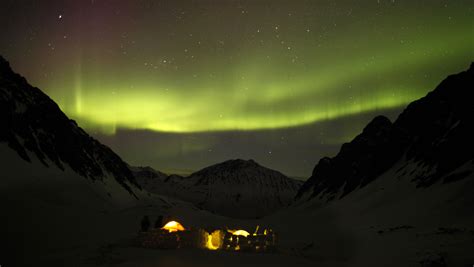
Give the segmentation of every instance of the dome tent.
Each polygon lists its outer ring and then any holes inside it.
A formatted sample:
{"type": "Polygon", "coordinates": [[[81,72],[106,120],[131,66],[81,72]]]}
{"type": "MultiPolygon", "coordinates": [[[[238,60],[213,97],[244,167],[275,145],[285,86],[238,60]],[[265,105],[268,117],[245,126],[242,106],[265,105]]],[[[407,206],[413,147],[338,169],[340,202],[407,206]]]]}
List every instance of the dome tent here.
{"type": "Polygon", "coordinates": [[[171,233],[171,232],[184,231],[185,231],[185,228],[179,222],[175,221],[171,221],[167,223],[160,229],[167,230],[171,233]]]}

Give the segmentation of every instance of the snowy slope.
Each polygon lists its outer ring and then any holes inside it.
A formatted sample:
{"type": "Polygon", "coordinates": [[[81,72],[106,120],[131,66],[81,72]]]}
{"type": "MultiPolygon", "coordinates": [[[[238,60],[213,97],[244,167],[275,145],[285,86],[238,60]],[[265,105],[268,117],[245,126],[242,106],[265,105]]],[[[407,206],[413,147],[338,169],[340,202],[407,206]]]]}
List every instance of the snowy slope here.
{"type": "MultiPolygon", "coordinates": [[[[457,169],[452,173],[461,173],[470,169],[468,177],[457,182],[444,184],[440,180],[428,188],[417,188],[409,172],[402,175],[396,171],[407,163],[402,159],[390,169],[366,186],[349,194],[341,199],[337,199],[323,204],[316,199],[289,208],[265,219],[266,224],[272,225],[279,234],[282,248],[291,248],[312,261],[318,266],[405,266],[409,267],[436,266],[471,266],[474,261],[474,215],[472,209],[474,202],[474,174],[474,164],[471,162],[457,169]]],[[[417,169],[416,162],[409,162],[407,169],[417,169]]],[[[419,168],[418,173],[424,172],[419,168]]],[[[337,196],[342,194],[342,189],[337,196]]]]}
{"type": "Polygon", "coordinates": [[[474,262],[474,193],[474,117],[474,106],[472,102],[474,83],[474,63],[469,70],[449,77],[425,97],[410,104],[394,123],[383,117],[377,117],[351,142],[343,145],[335,158],[322,158],[314,169],[312,176],[302,187],[297,196],[297,201],[293,207],[267,218],[268,222],[278,222],[277,227],[288,247],[298,248],[301,254],[318,262],[318,266],[472,266],[474,262]],[[304,235],[294,229],[305,229],[304,235]]]}
{"type": "Polygon", "coordinates": [[[59,247],[66,238],[77,240],[89,240],[86,236],[79,237],[89,225],[96,223],[95,219],[104,213],[137,205],[140,196],[146,199],[127,166],[114,152],[91,137],[63,114],[54,102],[37,88],[30,86],[25,79],[11,70],[7,61],[0,57],[0,157],[1,161],[0,180],[0,209],[2,213],[0,224],[0,234],[2,241],[7,244],[8,249],[1,251],[0,260],[6,265],[6,258],[23,259],[22,253],[31,252],[35,247],[47,250],[52,247],[59,247]],[[69,225],[79,226],[70,233],[65,232],[69,225]]]}
{"type": "Polygon", "coordinates": [[[220,214],[232,217],[249,218],[262,217],[290,204],[302,182],[291,179],[276,171],[264,167],[252,160],[242,160],[238,159],[228,161],[205,168],[192,174],[188,177],[173,176],[165,176],[157,172],[153,173],[150,169],[141,168],[139,172],[136,168],[134,172],[137,180],[143,188],[151,192],[173,197],[191,202],[204,209],[220,214]]]}
{"type": "Polygon", "coordinates": [[[13,72],[6,60],[0,57],[0,126],[0,142],[4,142],[22,158],[30,163],[34,154],[46,167],[53,166],[63,170],[68,166],[78,174],[88,179],[95,180],[101,180],[109,174],[124,188],[131,194],[134,194],[133,188],[138,186],[127,166],[116,153],[90,136],[65,115],[59,108],[57,104],[53,101],[39,89],[28,84],[25,78],[13,72]]]}
{"type": "MultiPolygon", "coordinates": [[[[472,102],[474,83],[474,62],[469,70],[448,77],[434,90],[424,97],[408,105],[395,122],[391,123],[387,118],[381,116],[377,117],[365,127],[362,133],[349,143],[342,145],[340,152],[333,158],[322,158],[315,167],[312,175],[299,190],[297,198],[304,202],[308,200],[318,198],[326,200],[341,198],[372,182],[393,167],[395,163],[405,159],[406,164],[416,162],[418,166],[416,170],[425,169],[424,173],[412,173],[411,177],[417,187],[428,187],[439,181],[446,183],[454,182],[465,178],[471,173],[465,172],[447,175],[463,165],[474,159],[474,116],[474,106],[472,102]]],[[[399,171],[406,172],[406,166],[402,164],[399,171]]]]}
{"type": "Polygon", "coordinates": [[[177,199],[182,199],[185,194],[190,190],[182,181],[184,177],[177,175],[168,175],[150,167],[143,167],[129,166],[129,167],[137,182],[142,188],[148,192],[165,196],[168,196],[177,199]]]}
{"type": "MultiPolygon", "coordinates": [[[[187,227],[203,227],[219,225],[232,225],[232,223],[222,223],[228,219],[197,209],[194,205],[168,198],[150,194],[140,190],[134,191],[137,198],[116,182],[115,178],[110,176],[97,180],[86,179],[67,166],[62,170],[53,165],[48,168],[33,154],[30,162],[25,161],[4,143],[0,143],[0,158],[2,162],[0,185],[0,209],[2,216],[0,223],[0,235],[3,248],[0,252],[0,263],[4,266],[79,266],[79,262],[88,266],[91,262],[95,266],[97,256],[104,247],[123,242],[129,245],[137,233],[142,217],[147,214],[153,222],[160,214],[169,219],[178,219],[187,227]]],[[[100,259],[97,265],[102,266],[100,259]]]]}

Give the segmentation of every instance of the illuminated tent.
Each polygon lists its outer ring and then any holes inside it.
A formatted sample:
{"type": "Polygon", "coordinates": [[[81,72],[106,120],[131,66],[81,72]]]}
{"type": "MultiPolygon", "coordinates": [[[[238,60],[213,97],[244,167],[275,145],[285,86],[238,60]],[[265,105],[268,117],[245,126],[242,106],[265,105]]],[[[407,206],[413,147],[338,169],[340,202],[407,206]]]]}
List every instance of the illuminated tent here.
{"type": "Polygon", "coordinates": [[[179,222],[175,221],[171,221],[167,223],[160,229],[167,230],[171,233],[172,232],[185,231],[185,229],[179,222]]]}
{"type": "Polygon", "coordinates": [[[251,234],[250,233],[244,230],[229,230],[227,231],[233,235],[238,236],[242,236],[247,237],[251,234]]]}

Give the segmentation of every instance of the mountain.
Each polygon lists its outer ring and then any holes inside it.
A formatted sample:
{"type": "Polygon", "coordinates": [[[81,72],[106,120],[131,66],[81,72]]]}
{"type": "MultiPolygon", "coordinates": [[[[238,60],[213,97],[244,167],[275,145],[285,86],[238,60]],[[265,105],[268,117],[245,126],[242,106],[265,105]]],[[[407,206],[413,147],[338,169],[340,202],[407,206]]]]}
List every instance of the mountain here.
{"type": "MultiPolygon", "coordinates": [[[[105,230],[112,220],[110,213],[136,206],[148,201],[125,163],[113,151],[90,136],[62,112],[56,103],[39,89],[28,84],[26,79],[12,71],[9,64],[4,58],[0,57],[0,159],[2,167],[0,173],[0,208],[2,215],[0,222],[0,236],[5,248],[0,253],[0,265],[17,266],[52,266],[48,264],[41,264],[47,254],[53,254],[70,247],[90,246],[111,237],[120,235],[120,232],[111,233],[105,230]]],[[[136,231],[135,223],[128,225],[123,224],[121,230],[130,232],[127,227],[136,231]]],[[[170,206],[164,202],[157,202],[161,205],[155,209],[165,209],[170,206]]],[[[128,220],[138,220],[143,213],[129,216],[128,220]]]]}
{"type": "Polygon", "coordinates": [[[338,154],[334,158],[322,158],[314,169],[311,177],[303,185],[295,198],[302,200],[307,200],[315,198],[324,199],[328,201],[338,198],[343,198],[349,194],[367,185],[397,165],[396,172],[398,176],[408,175],[416,187],[429,187],[438,182],[445,184],[463,179],[472,173],[472,169],[462,169],[467,165],[472,165],[474,157],[474,105],[472,101],[474,94],[474,62],[468,70],[448,77],[431,92],[424,97],[411,103],[407,107],[393,123],[388,119],[382,116],[376,117],[364,128],[363,132],[348,143],[343,144],[338,154]]]}
{"type": "Polygon", "coordinates": [[[39,89],[28,84],[26,79],[12,71],[9,64],[4,58],[0,57],[0,126],[0,143],[5,143],[19,155],[24,161],[31,162],[34,156],[46,167],[54,166],[64,171],[66,166],[72,169],[75,173],[88,179],[102,181],[108,176],[113,177],[117,183],[132,195],[136,197],[132,187],[139,188],[134,177],[124,161],[109,148],[91,137],[72,120],[67,117],[60,109],[57,104],[39,89]]]}
{"type": "Polygon", "coordinates": [[[188,177],[181,177],[176,175],[166,176],[159,172],[152,171],[148,168],[134,168],[135,178],[145,190],[155,193],[173,197],[194,203],[201,208],[223,215],[234,217],[252,218],[267,215],[291,203],[302,182],[291,179],[279,172],[262,166],[252,160],[245,160],[237,159],[223,162],[203,169],[192,174],[188,177]]]}
{"type": "Polygon", "coordinates": [[[472,101],[474,94],[474,63],[468,70],[448,77],[424,97],[409,104],[394,122],[382,116],[375,117],[352,141],[343,145],[336,156],[322,158],[316,165],[311,176],[300,189],[292,206],[265,219],[280,224],[274,229],[282,236],[294,236],[291,245],[301,248],[301,255],[318,260],[318,265],[328,266],[470,266],[474,261],[474,214],[472,210],[474,199],[474,106],[472,101]],[[305,235],[297,234],[294,229],[305,229],[305,235]]]}
{"type": "Polygon", "coordinates": [[[149,192],[161,195],[166,196],[172,197],[176,199],[184,199],[184,195],[190,190],[181,181],[185,178],[176,174],[168,175],[166,174],[147,166],[145,167],[129,166],[129,167],[137,182],[142,188],[149,192]]]}

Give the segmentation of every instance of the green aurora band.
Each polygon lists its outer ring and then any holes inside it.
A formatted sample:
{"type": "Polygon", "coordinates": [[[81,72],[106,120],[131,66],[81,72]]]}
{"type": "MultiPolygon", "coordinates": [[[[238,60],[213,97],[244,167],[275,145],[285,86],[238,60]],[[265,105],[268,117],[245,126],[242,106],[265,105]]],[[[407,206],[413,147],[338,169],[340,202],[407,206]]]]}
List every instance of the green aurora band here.
{"type": "MultiPolygon", "coordinates": [[[[162,68],[163,62],[147,63],[145,58],[138,68],[100,55],[101,60],[87,60],[97,57],[97,51],[85,48],[75,58],[66,72],[73,72],[66,76],[73,81],[73,94],[54,89],[71,86],[70,81],[66,80],[45,87],[64,111],[86,128],[98,130],[111,135],[119,128],[130,129],[145,129],[154,131],[183,133],[236,130],[258,130],[294,127],[357,114],[390,108],[401,107],[427,93],[447,74],[446,70],[458,71],[460,63],[474,58],[474,35],[472,18],[465,18],[462,24],[448,26],[434,23],[421,33],[415,29],[411,31],[387,32],[364,34],[364,23],[348,26],[345,30],[349,35],[328,35],[324,41],[301,29],[285,42],[284,34],[275,38],[275,29],[268,29],[261,42],[247,41],[234,45],[234,56],[220,55],[218,50],[209,56],[201,55],[201,60],[182,65],[173,71],[147,71],[153,66],[162,68]],[[424,77],[412,73],[429,75],[424,77]],[[435,68],[440,64],[444,68],[435,68]]],[[[382,28],[392,29],[388,20],[382,28]]]]}

